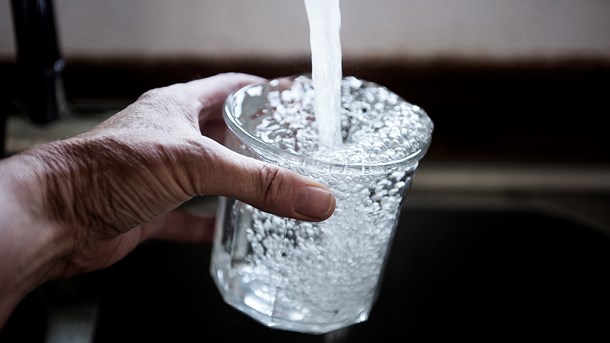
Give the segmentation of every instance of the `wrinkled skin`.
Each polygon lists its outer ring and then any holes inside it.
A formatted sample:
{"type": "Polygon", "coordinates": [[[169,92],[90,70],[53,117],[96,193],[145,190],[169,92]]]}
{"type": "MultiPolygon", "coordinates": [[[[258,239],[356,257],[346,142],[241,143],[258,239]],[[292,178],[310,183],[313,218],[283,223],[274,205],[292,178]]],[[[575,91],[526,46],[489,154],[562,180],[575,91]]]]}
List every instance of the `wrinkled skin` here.
{"type": "Polygon", "coordinates": [[[293,172],[241,156],[221,146],[224,129],[220,108],[230,93],[250,83],[263,81],[258,77],[242,74],[222,74],[216,76],[148,91],[132,104],[89,131],[74,137],[38,146],[0,162],[0,203],[7,205],[0,212],[0,311],[0,328],[18,302],[34,288],[46,281],[106,267],[119,260],[146,239],[157,238],[188,242],[210,241],[213,231],[214,217],[200,217],[175,209],[196,195],[221,195],[236,198],[268,212],[308,221],[319,221],[328,218],[334,210],[335,200],[326,187],[293,172]]]}

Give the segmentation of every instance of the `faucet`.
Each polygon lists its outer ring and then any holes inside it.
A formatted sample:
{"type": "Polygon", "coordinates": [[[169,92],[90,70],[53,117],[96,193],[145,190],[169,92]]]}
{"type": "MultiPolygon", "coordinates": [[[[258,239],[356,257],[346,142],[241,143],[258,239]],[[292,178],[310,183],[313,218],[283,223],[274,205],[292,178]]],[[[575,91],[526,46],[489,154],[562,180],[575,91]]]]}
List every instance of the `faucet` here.
{"type": "MultiPolygon", "coordinates": [[[[11,0],[11,5],[16,43],[18,84],[16,88],[16,99],[29,121],[38,126],[45,126],[69,114],[69,110],[61,75],[65,65],[60,53],[58,42],[53,5],[53,0],[11,0]]],[[[5,156],[6,124],[8,113],[0,113],[0,157],[5,156]]]]}
{"type": "Polygon", "coordinates": [[[60,54],[53,5],[53,0],[11,0],[12,11],[16,42],[17,62],[20,83],[19,94],[20,102],[30,121],[37,125],[46,125],[68,114],[68,108],[61,76],[65,64],[60,54]]]}

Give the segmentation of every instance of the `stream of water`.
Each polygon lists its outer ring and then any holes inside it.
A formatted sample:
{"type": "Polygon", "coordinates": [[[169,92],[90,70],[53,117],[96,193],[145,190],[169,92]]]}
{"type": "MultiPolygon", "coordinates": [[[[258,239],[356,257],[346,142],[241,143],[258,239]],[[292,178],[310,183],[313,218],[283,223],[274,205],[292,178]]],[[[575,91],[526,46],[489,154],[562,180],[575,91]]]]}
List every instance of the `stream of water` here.
{"type": "Polygon", "coordinates": [[[340,36],[341,18],[339,0],[305,0],[306,7],[310,28],[310,36],[312,67],[312,76],[314,84],[315,108],[315,117],[318,128],[320,144],[329,148],[341,145],[342,141],[340,116],[341,112],[341,90],[342,68],[342,58],[340,36]]]}

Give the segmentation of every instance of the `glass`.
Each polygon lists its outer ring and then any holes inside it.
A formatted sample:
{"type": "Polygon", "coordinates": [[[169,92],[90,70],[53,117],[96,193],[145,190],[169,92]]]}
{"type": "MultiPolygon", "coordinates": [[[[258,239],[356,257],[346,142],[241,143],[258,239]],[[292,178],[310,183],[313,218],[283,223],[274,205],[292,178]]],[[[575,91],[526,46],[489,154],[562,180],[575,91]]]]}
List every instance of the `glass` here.
{"type": "Polygon", "coordinates": [[[300,221],[272,215],[236,200],[220,197],[210,270],[224,301],[268,327],[305,333],[322,334],[367,320],[378,294],[386,261],[403,202],[410,188],[417,166],[430,145],[433,123],[422,108],[407,102],[386,88],[354,77],[345,77],[342,82],[342,125],[343,145],[330,149],[318,146],[316,123],[313,113],[313,85],[309,75],[298,75],[247,86],[229,96],[225,103],[224,118],[229,128],[225,144],[231,149],[244,155],[290,169],[328,186],[337,199],[335,212],[329,219],[317,223],[300,221]]]}

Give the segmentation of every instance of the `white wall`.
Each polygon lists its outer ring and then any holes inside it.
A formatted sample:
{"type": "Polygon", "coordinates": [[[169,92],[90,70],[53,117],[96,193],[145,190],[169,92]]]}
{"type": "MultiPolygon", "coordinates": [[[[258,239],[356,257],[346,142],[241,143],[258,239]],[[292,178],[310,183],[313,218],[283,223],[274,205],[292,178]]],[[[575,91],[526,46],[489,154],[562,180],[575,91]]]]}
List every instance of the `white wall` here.
{"type": "MultiPolygon", "coordinates": [[[[424,58],[441,56],[507,58],[601,57],[610,59],[610,1],[606,0],[342,0],[342,44],[345,57],[361,57],[424,58]]],[[[182,56],[199,57],[241,57],[245,56],[288,57],[309,55],[308,24],[303,0],[55,0],[61,43],[65,57],[93,57],[97,58],[135,56],[162,57],[182,56]]],[[[0,0],[0,58],[14,58],[14,43],[9,0],[0,0]]]]}

